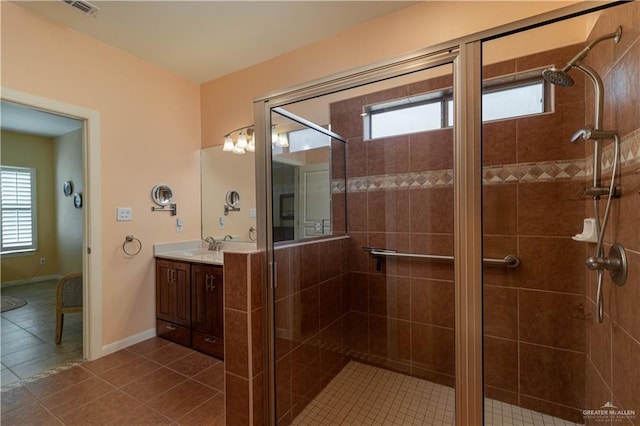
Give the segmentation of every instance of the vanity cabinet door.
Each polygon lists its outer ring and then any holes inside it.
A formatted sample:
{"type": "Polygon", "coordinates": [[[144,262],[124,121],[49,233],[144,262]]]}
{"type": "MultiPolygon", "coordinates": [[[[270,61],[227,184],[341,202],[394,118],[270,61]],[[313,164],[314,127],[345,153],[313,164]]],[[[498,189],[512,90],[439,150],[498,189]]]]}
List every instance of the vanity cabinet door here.
{"type": "Polygon", "coordinates": [[[156,314],[157,318],[170,322],[181,325],[189,326],[191,321],[191,296],[189,279],[190,265],[187,263],[170,261],[159,258],[156,262],[156,314]]]}
{"type": "Polygon", "coordinates": [[[223,268],[218,266],[200,265],[193,264],[191,270],[191,283],[192,305],[191,318],[192,330],[221,338],[223,337],[223,307],[222,303],[223,293],[223,268]]]}

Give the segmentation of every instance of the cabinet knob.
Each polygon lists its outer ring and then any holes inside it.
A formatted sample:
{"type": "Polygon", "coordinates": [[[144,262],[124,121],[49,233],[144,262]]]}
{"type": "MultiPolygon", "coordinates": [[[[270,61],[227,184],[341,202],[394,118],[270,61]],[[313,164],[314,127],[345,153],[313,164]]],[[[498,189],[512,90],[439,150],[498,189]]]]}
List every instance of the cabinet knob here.
{"type": "Polygon", "coordinates": [[[167,325],[165,326],[168,330],[172,331],[176,330],[176,327],[174,326],[167,325]]]}
{"type": "Polygon", "coordinates": [[[216,343],[216,339],[210,338],[205,338],[204,340],[205,342],[214,344],[216,343]]]}

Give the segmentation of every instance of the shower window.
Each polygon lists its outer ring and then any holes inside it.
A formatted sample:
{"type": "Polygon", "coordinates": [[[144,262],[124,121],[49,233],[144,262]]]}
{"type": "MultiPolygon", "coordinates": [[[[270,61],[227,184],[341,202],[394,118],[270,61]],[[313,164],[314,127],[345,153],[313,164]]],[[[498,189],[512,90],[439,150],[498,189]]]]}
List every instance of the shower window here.
{"type": "MultiPolygon", "coordinates": [[[[364,107],[362,114],[366,140],[388,137],[446,128],[453,126],[453,102],[451,89],[398,99],[364,107]]],[[[498,79],[489,80],[485,83],[482,96],[483,108],[482,120],[487,121],[512,118],[544,113],[551,111],[550,85],[541,76],[541,70],[535,70],[498,79]]]]}

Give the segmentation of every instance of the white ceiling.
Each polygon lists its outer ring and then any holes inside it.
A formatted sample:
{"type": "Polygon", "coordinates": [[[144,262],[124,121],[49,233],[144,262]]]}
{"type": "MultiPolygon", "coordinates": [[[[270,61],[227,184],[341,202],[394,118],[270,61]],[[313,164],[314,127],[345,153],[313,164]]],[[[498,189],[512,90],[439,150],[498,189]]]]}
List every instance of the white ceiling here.
{"type": "Polygon", "coordinates": [[[83,121],[45,112],[6,101],[0,102],[0,128],[11,131],[31,134],[48,137],[56,137],[64,135],[80,128],[83,126],[83,121]]]}
{"type": "Polygon", "coordinates": [[[13,1],[18,5],[89,36],[172,71],[197,83],[201,83],[270,59],[290,51],[331,36],[354,26],[417,3],[416,1],[312,1],[308,0],[286,1],[122,1],[89,1],[99,8],[96,18],[88,16],[59,0],[49,1],[13,1]]]}

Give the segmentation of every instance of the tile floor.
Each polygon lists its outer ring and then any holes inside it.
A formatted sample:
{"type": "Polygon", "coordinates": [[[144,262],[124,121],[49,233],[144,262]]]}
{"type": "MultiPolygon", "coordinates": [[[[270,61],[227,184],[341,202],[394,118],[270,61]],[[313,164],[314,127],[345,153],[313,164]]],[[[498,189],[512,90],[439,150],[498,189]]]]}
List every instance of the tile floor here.
{"type": "Polygon", "coordinates": [[[52,280],[2,288],[2,294],[21,298],[27,301],[27,305],[1,314],[1,334],[0,359],[2,368],[1,381],[3,387],[33,376],[53,368],[82,360],[82,313],[66,314],[64,319],[63,338],[60,345],[55,345],[55,306],[56,280],[52,280]]]}
{"type": "MultiPolygon", "coordinates": [[[[343,369],[293,421],[292,425],[311,425],[315,426],[332,425],[397,425],[401,426],[418,425],[454,425],[454,390],[455,389],[353,361],[346,365],[343,369]]],[[[485,425],[532,425],[574,426],[577,424],[497,401],[485,399],[485,425]]]]}
{"type": "Polygon", "coordinates": [[[134,425],[224,425],[224,362],[160,338],[155,337],[94,361],[86,362],[52,374],[25,380],[2,392],[0,423],[8,425],[104,425],[111,424],[134,425]]]}

